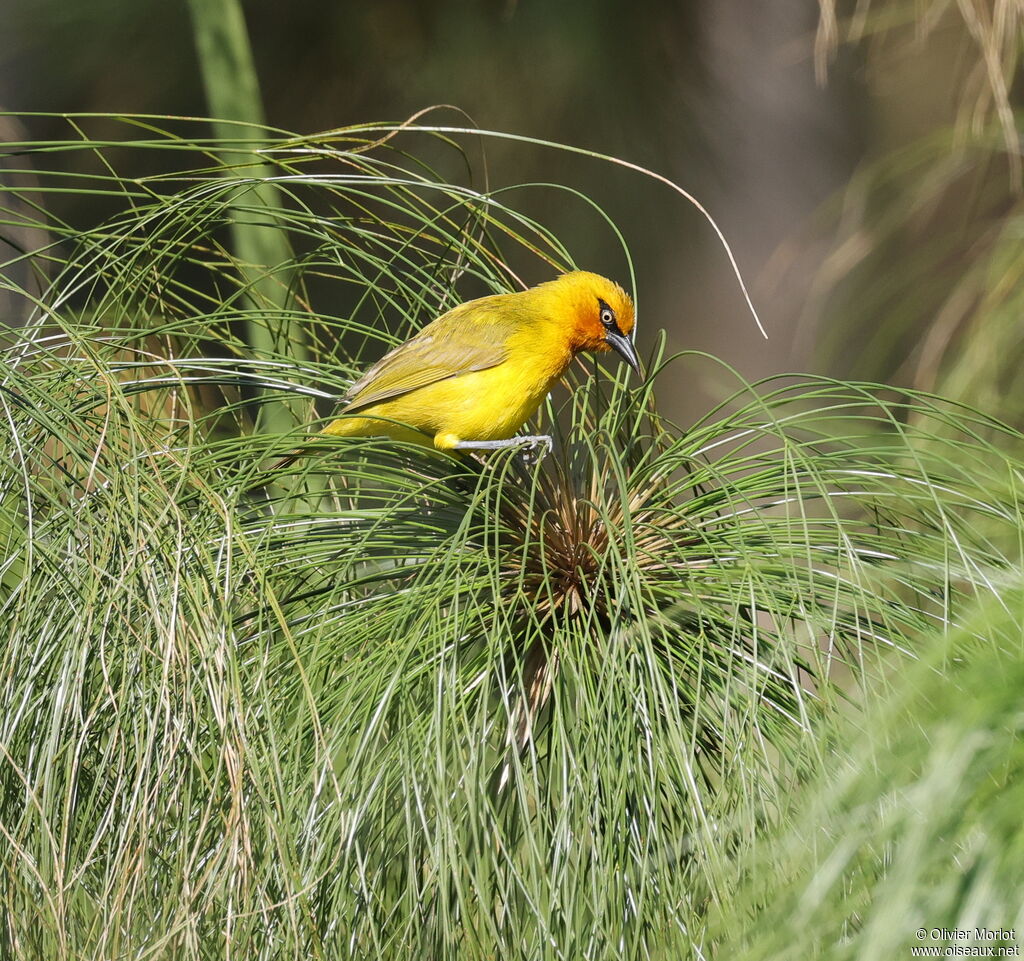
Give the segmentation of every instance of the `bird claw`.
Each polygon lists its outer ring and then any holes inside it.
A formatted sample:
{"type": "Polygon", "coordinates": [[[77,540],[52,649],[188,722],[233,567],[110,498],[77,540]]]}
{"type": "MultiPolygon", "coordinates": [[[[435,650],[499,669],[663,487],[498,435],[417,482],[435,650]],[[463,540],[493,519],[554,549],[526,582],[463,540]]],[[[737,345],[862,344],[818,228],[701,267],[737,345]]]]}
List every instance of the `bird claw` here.
{"type": "Polygon", "coordinates": [[[537,464],[547,455],[553,452],[553,441],[549,435],[538,435],[534,436],[525,436],[520,439],[524,445],[521,455],[525,466],[531,467],[537,464]]]}
{"type": "Polygon", "coordinates": [[[496,450],[516,447],[523,448],[522,455],[525,463],[530,464],[537,463],[546,454],[553,450],[553,441],[549,435],[521,435],[506,440],[458,441],[452,445],[453,449],[482,451],[487,450],[496,450]]]}

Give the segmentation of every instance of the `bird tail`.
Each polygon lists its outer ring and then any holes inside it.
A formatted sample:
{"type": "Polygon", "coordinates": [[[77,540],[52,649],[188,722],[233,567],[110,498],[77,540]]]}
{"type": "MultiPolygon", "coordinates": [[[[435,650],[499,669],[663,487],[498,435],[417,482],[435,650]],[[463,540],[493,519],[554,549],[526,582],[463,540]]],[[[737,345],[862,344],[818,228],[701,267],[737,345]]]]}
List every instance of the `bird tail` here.
{"type": "MultiPolygon", "coordinates": [[[[355,436],[360,433],[359,422],[354,418],[341,418],[333,421],[319,433],[335,436],[355,436]]],[[[313,452],[318,444],[314,442],[305,444],[270,465],[266,470],[270,472],[275,472],[288,466],[296,460],[313,452]]]]}
{"type": "Polygon", "coordinates": [[[266,472],[274,473],[288,466],[298,459],[311,451],[311,446],[307,445],[293,451],[287,455],[274,462],[268,467],[263,470],[266,472]]]}

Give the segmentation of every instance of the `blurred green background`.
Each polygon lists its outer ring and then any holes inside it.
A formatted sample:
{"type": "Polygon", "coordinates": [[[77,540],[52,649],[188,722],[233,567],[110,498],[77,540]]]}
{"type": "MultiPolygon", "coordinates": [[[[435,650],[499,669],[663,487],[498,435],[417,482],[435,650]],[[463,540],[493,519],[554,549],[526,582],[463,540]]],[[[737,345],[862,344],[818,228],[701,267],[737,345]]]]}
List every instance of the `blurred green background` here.
{"type": "MultiPolygon", "coordinates": [[[[945,351],[972,323],[970,307],[942,317],[943,306],[1018,205],[1013,173],[1004,158],[991,75],[981,72],[987,42],[1006,45],[994,20],[980,36],[955,5],[934,5],[919,18],[912,3],[873,3],[834,11],[811,0],[668,2],[497,2],[385,0],[353,4],[310,0],[288,4],[250,2],[243,4],[269,124],[307,133],[370,120],[400,121],[429,106],[447,104],[466,112],[431,113],[424,122],[464,124],[574,144],[633,161],[671,178],[700,198],[725,231],[771,336],[760,339],[718,241],[698,212],[656,182],[592,161],[517,142],[486,142],[486,174],[491,185],[552,181],[577,186],[601,204],[620,224],[637,263],[642,341],[665,328],[671,349],[708,349],[751,378],[788,370],[812,370],[938,387],[945,351]],[[942,164],[959,167],[943,180],[942,164]],[[927,338],[941,315],[941,333],[927,338]]],[[[41,0],[6,0],[0,12],[0,106],[19,110],[208,115],[187,4],[111,0],[87,4],[41,0]]],[[[616,240],[584,204],[538,187],[517,193],[516,204],[542,215],[582,264],[629,282],[616,240]]],[[[703,409],[710,384],[681,383],[662,403],[683,420],[703,409]]],[[[42,117],[23,133],[35,138],[67,134],[42,117]]],[[[1006,97],[1014,99],[1015,58],[1005,63],[1006,97]]],[[[977,372],[959,380],[955,391],[969,400],[977,372]]],[[[994,346],[989,359],[998,365],[1007,353],[994,346]]]]}

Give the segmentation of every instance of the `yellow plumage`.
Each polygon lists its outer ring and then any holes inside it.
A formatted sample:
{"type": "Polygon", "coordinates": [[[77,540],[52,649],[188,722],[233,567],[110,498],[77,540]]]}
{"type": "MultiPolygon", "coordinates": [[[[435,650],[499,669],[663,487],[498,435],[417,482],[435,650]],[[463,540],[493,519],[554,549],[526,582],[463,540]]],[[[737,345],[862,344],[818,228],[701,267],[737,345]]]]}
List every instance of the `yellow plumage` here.
{"type": "Polygon", "coordinates": [[[617,350],[639,371],[639,367],[629,335],[635,325],[632,300],[617,284],[591,272],[575,271],[525,291],[481,298],[449,310],[374,365],[351,388],[338,415],[323,432],[337,436],[384,436],[432,444],[441,449],[496,447],[539,438],[514,438],[520,427],[535,414],[542,401],[579,351],[617,350]]]}

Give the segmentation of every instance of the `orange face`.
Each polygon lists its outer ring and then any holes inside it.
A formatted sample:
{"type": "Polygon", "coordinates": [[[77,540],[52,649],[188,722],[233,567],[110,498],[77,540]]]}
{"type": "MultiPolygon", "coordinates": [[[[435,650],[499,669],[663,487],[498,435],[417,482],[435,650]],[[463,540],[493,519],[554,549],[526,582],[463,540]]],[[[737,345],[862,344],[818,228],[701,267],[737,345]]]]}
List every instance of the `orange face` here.
{"type": "Polygon", "coordinates": [[[548,285],[564,299],[573,317],[573,340],[575,349],[596,352],[615,350],[640,374],[640,365],[630,336],[635,324],[634,307],[629,295],[617,284],[597,274],[577,270],[562,276],[548,285]]]}

